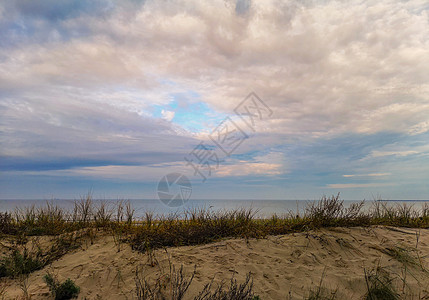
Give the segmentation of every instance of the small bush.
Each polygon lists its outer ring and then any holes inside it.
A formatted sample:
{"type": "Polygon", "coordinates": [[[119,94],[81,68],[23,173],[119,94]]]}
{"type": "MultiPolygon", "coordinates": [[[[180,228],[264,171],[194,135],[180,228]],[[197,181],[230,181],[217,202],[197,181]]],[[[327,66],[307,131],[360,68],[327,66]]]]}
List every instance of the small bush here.
{"type": "Polygon", "coordinates": [[[11,214],[10,214],[6,212],[0,212],[0,233],[8,234],[12,234],[15,232],[15,228],[13,226],[13,220],[11,214]]]}
{"type": "Polygon", "coordinates": [[[42,251],[40,247],[35,251],[29,251],[26,245],[26,241],[17,243],[23,247],[13,246],[10,254],[0,259],[0,278],[5,277],[10,277],[15,278],[19,276],[31,273],[42,268],[48,264],[60,258],[70,251],[79,247],[82,238],[82,234],[66,234],[56,236],[50,248],[44,251],[42,251]]]}
{"type": "Polygon", "coordinates": [[[5,257],[0,260],[0,277],[16,277],[22,274],[28,274],[34,271],[41,269],[45,265],[44,261],[40,258],[40,254],[34,255],[30,254],[26,249],[21,253],[20,251],[15,249],[8,257],[5,257]]]}
{"type": "Polygon", "coordinates": [[[52,294],[55,298],[55,300],[65,300],[74,298],[78,298],[77,297],[80,291],[80,288],[69,278],[63,282],[61,283],[51,274],[49,273],[44,276],[44,280],[48,286],[52,294]]]}

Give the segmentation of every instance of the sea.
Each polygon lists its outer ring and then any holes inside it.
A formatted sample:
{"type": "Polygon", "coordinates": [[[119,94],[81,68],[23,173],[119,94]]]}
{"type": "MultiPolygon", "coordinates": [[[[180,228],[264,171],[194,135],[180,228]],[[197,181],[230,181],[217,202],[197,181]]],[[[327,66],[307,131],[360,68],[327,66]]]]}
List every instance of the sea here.
{"type": "MultiPolygon", "coordinates": [[[[253,200],[221,199],[203,200],[191,199],[179,207],[171,207],[156,199],[107,200],[96,200],[93,201],[95,207],[99,206],[103,201],[112,211],[116,208],[120,202],[125,203],[128,201],[134,210],[134,217],[138,219],[144,217],[146,213],[151,213],[155,216],[164,216],[173,215],[183,216],[184,212],[197,209],[203,209],[215,212],[228,211],[239,209],[252,209],[256,217],[261,218],[269,218],[275,214],[279,216],[293,214],[302,214],[307,206],[315,202],[312,200],[262,200],[264,199],[253,200]]],[[[55,205],[67,211],[72,212],[75,201],[79,201],[79,199],[35,199],[27,200],[8,199],[0,201],[0,212],[8,212],[12,213],[18,210],[24,210],[29,207],[39,208],[48,204],[55,205]]],[[[416,210],[421,208],[427,203],[429,206],[429,200],[382,200],[388,206],[402,205],[413,206],[416,210]]],[[[344,200],[344,206],[347,207],[354,203],[358,203],[362,200],[344,200]]],[[[374,201],[365,201],[364,205],[364,209],[369,209],[374,201]]]]}

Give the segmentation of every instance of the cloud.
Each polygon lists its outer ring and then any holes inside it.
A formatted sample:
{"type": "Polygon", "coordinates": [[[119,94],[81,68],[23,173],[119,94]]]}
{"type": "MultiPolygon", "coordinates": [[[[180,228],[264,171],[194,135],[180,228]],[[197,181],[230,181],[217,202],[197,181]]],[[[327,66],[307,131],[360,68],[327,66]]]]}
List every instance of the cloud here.
{"type": "Polygon", "coordinates": [[[132,174],[156,164],[178,164],[226,115],[232,115],[235,107],[253,90],[274,112],[272,117],[258,123],[250,137],[219,171],[218,176],[249,176],[253,173],[275,177],[293,172],[297,181],[311,179],[313,185],[322,186],[348,172],[359,179],[362,174],[392,173],[392,163],[400,164],[427,154],[427,138],[429,119],[429,84],[428,9],[422,1],[395,2],[383,0],[376,3],[356,1],[344,3],[336,1],[288,1],[272,0],[265,2],[243,0],[231,1],[45,1],[5,1],[0,6],[0,169],[15,172],[77,170],[91,174],[132,174]],[[270,159],[260,157],[271,152],[282,153],[270,159]]]}
{"type": "Polygon", "coordinates": [[[329,184],[328,183],[327,188],[341,189],[345,189],[364,188],[372,188],[376,187],[380,188],[381,187],[392,186],[395,184],[387,183],[366,183],[362,184],[329,184]]]}
{"type": "MultiPolygon", "coordinates": [[[[104,89],[109,93],[109,86],[119,85],[134,89],[144,97],[150,93],[163,97],[165,86],[158,81],[167,78],[185,89],[197,90],[203,100],[216,110],[229,113],[250,91],[251,86],[276,112],[274,118],[260,126],[270,131],[313,137],[351,132],[362,133],[374,133],[384,131],[415,132],[415,126],[426,123],[429,110],[427,103],[429,73],[423,67],[429,58],[426,44],[428,23],[425,10],[421,10],[419,2],[407,2],[394,5],[387,0],[374,5],[357,1],[346,4],[330,1],[317,5],[309,3],[273,1],[265,5],[243,1],[228,5],[221,2],[172,2],[168,5],[153,1],[138,6],[122,6],[112,1],[108,19],[87,12],[89,4],[80,4],[85,7],[54,6],[42,6],[35,11],[40,18],[49,20],[51,15],[60,15],[54,28],[64,26],[75,32],[78,26],[86,26],[81,34],[68,41],[38,44],[36,40],[26,46],[8,50],[5,58],[20,57],[19,61],[5,60],[1,67],[6,71],[2,79],[8,87],[28,85],[58,85],[104,89]],[[236,17],[236,9],[249,13],[246,18],[236,17]]],[[[31,32],[51,32],[53,28],[39,28],[40,24],[34,23],[31,32]]],[[[25,5],[17,8],[21,15],[27,13],[25,5]]],[[[9,34],[4,40],[12,39],[9,34]]]]}
{"type": "Polygon", "coordinates": [[[282,174],[282,164],[273,164],[254,162],[249,162],[241,161],[232,165],[222,166],[217,172],[216,170],[216,175],[221,177],[232,176],[247,176],[252,175],[250,176],[269,175],[277,175],[282,174]]]}
{"type": "Polygon", "coordinates": [[[0,124],[1,135],[0,166],[1,170],[51,170],[66,169],[89,166],[118,165],[146,165],[180,160],[197,141],[191,137],[183,135],[171,124],[163,120],[140,115],[125,108],[119,108],[108,103],[85,101],[85,97],[76,99],[74,95],[59,95],[60,101],[55,101],[55,94],[44,99],[39,96],[25,95],[20,100],[8,99],[1,104],[0,109],[2,117],[0,124]],[[173,150],[171,144],[175,145],[173,150]]]}
{"type": "Polygon", "coordinates": [[[388,176],[392,174],[390,173],[372,173],[368,174],[356,174],[344,175],[342,176],[348,178],[355,177],[377,177],[388,176]]]}
{"type": "Polygon", "coordinates": [[[87,166],[80,168],[76,168],[68,170],[49,172],[43,172],[40,174],[49,175],[56,175],[91,178],[100,179],[100,178],[105,179],[126,182],[156,182],[163,176],[169,173],[173,173],[174,172],[189,175],[191,174],[184,163],[175,163],[171,164],[167,163],[162,163],[160,164],[156,164],[141,166],[129,165],[131,166],[117,165],[87,166]]]}
{"type": "MultiPolygon", "coordinates": [[[[250,159],[245,160],[243,159],[238,159],[234,158],[226,160],[224,164],[220,165],[216,172],[216,176],[220,177],[239,176],[255,176],[268,175],[266,176],[278,175],[287,173],[287,163],[284,158],[282,153],[273,151],[265,154],[261,155],[254,156],[250,155],[250,159]]],[[[238,155],[238,157],[246,157],[242,155],[238,155]]]]}
{"type": "Polygon", "coordinates": [[[419,153],[420,152],[411,150],[403,151],[380,151],[374,150],[376,151],[372,151],[371,156],[374,157],[392,156],[396,156],[403,157],[419,153]]]}
{"type": "Polygon", "coordinates": [[[428,131],[429,131],[429,121],[424,121],[415,125],[410,128],[408,133],[411,135],[416,135],[424,133],[428,131]]]}
{"type": "Polygon", "coordinates": [[[171,121],[174,117],[175,116],[175,112],[171,111],[163,110],[161,112],[163,119],[168,120],[166,121],[171,121]]]}

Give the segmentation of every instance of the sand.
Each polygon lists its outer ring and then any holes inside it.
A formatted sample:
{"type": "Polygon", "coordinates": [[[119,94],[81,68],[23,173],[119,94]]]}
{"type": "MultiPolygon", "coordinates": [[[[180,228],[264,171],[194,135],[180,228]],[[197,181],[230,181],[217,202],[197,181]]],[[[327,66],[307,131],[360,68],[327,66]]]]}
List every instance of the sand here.
{"type": "MultiPolygon", "coordinates": [[[[246,274],[250,271],[253,279],[255,293],[262,299],[302,299],[309,294],[310,289],[316,289],[320,284],[327,293],[336,291],[337,299],[362,299],[366,291],[364,268],[368,271],[379,265],[390,274],[397,290],[403,298],[416,299],[429,299],[429,273],[423,269],[429,268],[429,230],[380,227],[369,228],[333,228],[271,237],[256,240],[232,239],[204,245],[180,247],[154,251],[154,260],[150,260],[148,255],[132,251],[129,245],[123,243],[119,253],[112,237],[108,235],[99,236],[93,245],[88,241],[79,249],[72,251],[43,269],[32,273],[27,280],[28,291],[32,299],[50,299],[49,291],[42,278],[48,270],[63,280],[70,277],[81,289],[78,299],[136,299],[135,288],[135,280],[136,266],[140,271],[140,276],[144,276],[151,283],[155,278],[169,274],[170,262],[178,268],[182,264],[186,275],[190,275],[196,266],[196,274],[185,299],[192,299],[209,282],[214,278],[214,284],[224,281],[229,282],[232,276],[240,282],[244,281],[246,274]],[[402,257],[395,257],[389,249],[405,249],[414,262],[404,262],[402,257]]],[[[19,280],[7,279],[6,299],[22,299],[23,292],[19,280]]]]}

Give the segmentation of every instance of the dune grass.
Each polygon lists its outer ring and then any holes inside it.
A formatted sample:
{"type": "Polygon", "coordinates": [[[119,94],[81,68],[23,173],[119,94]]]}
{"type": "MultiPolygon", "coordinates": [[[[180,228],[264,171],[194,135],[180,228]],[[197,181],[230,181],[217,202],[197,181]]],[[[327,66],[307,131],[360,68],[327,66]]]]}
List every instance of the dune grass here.
{"type": "Polygon", "coordinates": [[[393,278],[390,277],[389,273],[385,271],[382,267],[378,266],[374,270],[369,270],[364,269],[365,280],[367,287],[367,292],[364,299],[367,300],[399,300],[400,298],[399,294],[395,290],[393,284],[393,278]]]}
{"type": "Polygon", "coordinates": [[[424,228],[429,228],[429,209],[426,204],[421,210],[417,210],[410,206],[405,205],[388,206],[384,203],[375,201],[370,209],[363,211],[364,201],[352,204],[347,208],[343,201],[337,196],[324,197],[318,202],[309,203],[302,215],[289,213],[283,216],[274,215],[270,218],[264,219],[255,218],[255,210],[242,208],[233,211],[219,212],[213,212],[205,209],[187,211],[182,218],[172,216],[156,219],[150,214],[139,225],[134,227],[128,241],[134,249],[143,252],[153,248],[201,244],[232,237],[241,238],[262,238],[269,235],[276,235],[327,227],[344,227],[382,225],[424,228]]]}
{"type": "MultiPolygon", "coordinates": [[[[146,300],[164,300],[168,299],[175,300],[190,299],[187,293],[196,273],[196,266],[191,274],[185,274],[182,264],[178,269],[170,262],[170,271],[166,274],[162,274],[153,282],[149,282],[144,273],[144,268],[140,270],[136,268],[135,276],[136,292],[137,299],[146,300]]],[[[213,279],[207,284],[203,288],[194,298],[194,300],[260,300],[260,297],[256,295],[253,290],[253,282],[250,271],[246,276],[245,280],[241,283],[233,277],[230,279],[229,284],[223,281],[216,285],[213,279]]]]}
{"type": "Polygon", "coordinates": [[[193,300],[221,300],[225,299],[238,300],[260,300],[260,297],[254,293],[253,288],[253,281],[251,277],[251,273],[247,273],[244,283],[239,283],[236,279],[232,277],[229,284],[222,282],[215,288],[213,288],[213,281],[205,285],[203,289],[193,300]]]}
{"type": "Polygon", "coordinates": [[[148,212],[143,219],[136,219],[134,210],[128,202],[120,201],[114,206],[104,202],[95,202],[89,194],[75,202],[73,210],[69,212],[48,202],[44,207],[28,207],[11,212],[0,212],[0,235],[13,237],[24,242],[27,236],[54,236],[58,238],[52,249],[43,256],[50,256],[49,261],[59,258],[70,250],[75,249],[85,239],[93,240],[101,230],[112,235],[119,251],[123,242],[129,243],[134,250],[146,252],[152,249],[174,246],[204,244],[227,238],[262,238],[266,236],[297,232],[326,227],[343,227],[382,225],[429,228],[429,206],[425,205],[419,210],[405,204],[390,206],[383,202],[374,201],[369,209],[363,210],[364,201],[346,207],[338,195],[328,197],[324,196],[320,201],[308,203],[302,214],[285,213],[281,216],[277,215],[264,219],[256,218],[256,212],[252,209],[243,208],[231,211],[216,212],[206,209],[197,209],[185,211],[183,215],[155,216],[148,212]]]}

